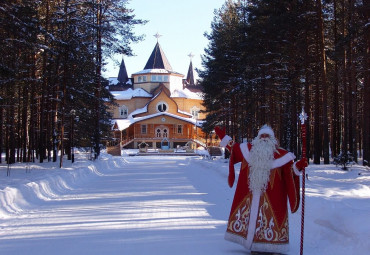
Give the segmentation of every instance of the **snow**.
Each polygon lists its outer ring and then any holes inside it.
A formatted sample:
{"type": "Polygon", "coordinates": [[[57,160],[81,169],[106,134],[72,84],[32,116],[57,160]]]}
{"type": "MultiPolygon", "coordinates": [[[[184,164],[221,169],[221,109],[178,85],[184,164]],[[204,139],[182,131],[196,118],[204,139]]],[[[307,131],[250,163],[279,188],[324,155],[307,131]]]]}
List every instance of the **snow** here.
{"type": "MultiPolygon", "coordinates": [[[[110,77],[108,78],[109,84],[109,86],[113,85],[117,85],[119,83],[118,78],[119,77],[110,77]]],[[[132,83],[130,79],[126,82],[126,84],[130,84],[131,85],[132,83]]]]}
{"type": "Polygon", "coordinates": [[[184,76],[184,75],[177,72],[172,71],[164,69],[146,69],[142,70],[138,72],[133,73],[133,75],[144,74],[150,73],[155,74],[153,73],[164,74],[170,74],[170,73],[174,74],[178,74],[182,76],[184,76]]]}
{"type": "Polygon", "coordinates": [[[143,89],[142,88],[132,89],[130,88],[124,91],[111,91],[111,93],[115,99],[116,100],[129,100],[133,98],[134,97],[152,97],[152,95],[147,92],[143,89]]]}
{"type": "Polygon", "coordinates": [[[203,98],[203,93],[197,93],[193,92],[186,88],[182,90],[176,89],[171,93],[171,97],[187,98],[191,99],[195,99],[202,100],[203,98]]]}
{"type": "MultiPolygon", "coordinates": [[[[75,164],[65,158],[63,169],[58,168],[59,163],[35,163],[27,164],[17,163],[12,165],[7,177],[7,164],[0,164],[0,254],[136,254],[247,254],[241,246],[228,242],[223,239],[227,219],[235,188],[230,189],[227,184],[228,161],[219,157],[213,160],[199,156],[133,156],[137,151],[125,150],[122,157],[113,157],[103,152],[99,160],[93,161],[88,160],[88,155],[81,151],[77,151],[75,164]]],[[[328,255],[368,254],[370,247],[368,241],[370,237],[370,169],[355,164],[350,171],[344,171],[333,165],[311,165],[307,167],[304,254],[311,255],[323,254],[328,255]]],[[[299,254],[301,209],[296,213],[290,215],[290,254],[299,254]]]]}
{"type": "Polygon", "coordinates": [[[117,85],[119,83],[118,78],[119,77],[109,77],[108,81],[109,79],[109,85],[117,85]]]}
{"type": "MultiPolygon", "coordinates": [[[[133,98],[134,97],[154,97],[143,89],[142,88],[132,89],[130,88],[124,91],[111,91],[111,93],[116,100],[129,100],[133,98]]],[[[194,93],[187,89],[181,90],[176,89],[171,93],[171,97],[182,97],[192,99],[202,99],[202,93],[194,93]]]]}
{"type": "MultiPolygon", "coordinates": [[[[128,119],[115,119],[111,122],[114,124],[118,124],[117,125],[118,130],[123,130],[127,128],[131,125],[137,122],[156,117],[161,116],[166,116],[175,118],[196,125],[200,125],[196,119],[183,117],[171,113],[165,112],[160,112],[149,115],[133,118],[132,115],[141,113],[143,109],[139,109],[130,114],[128,119]]],[[[147,106],[143,107],[146,108],[146,107],[147,106]]]]}

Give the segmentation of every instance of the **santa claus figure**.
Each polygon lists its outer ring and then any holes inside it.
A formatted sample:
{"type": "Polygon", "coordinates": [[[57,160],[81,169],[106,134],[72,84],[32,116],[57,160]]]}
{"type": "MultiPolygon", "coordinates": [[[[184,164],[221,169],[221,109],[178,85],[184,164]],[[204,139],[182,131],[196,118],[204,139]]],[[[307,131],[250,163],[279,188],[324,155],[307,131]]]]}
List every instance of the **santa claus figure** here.
{"type": "Polygon", "coordinates": [[[289,246],[288,199],[289,201],[290,209],[292,213],[296,212],[299,206],[300,200],[300,187],[299,176],[300,172],[307,164],[307,160],[304,158],[294,164],[295,155],[279,147],[273,131],[269,126],[265,125],[259,130],[258,135],[251,143],[234,143],[230,137],[225,135],[225,131],[218,127],[214,128],[221,140],[220,146],[225,147],[230,151],[230,160],[228,182],[230,187],[232,187],[235,179],[234,164],[241,162],[241,167],[236,189],[230,213],[226,233],[224,239],[240,244],[253,254],[266,253],[278,254],[288,252],[289,246]]]}

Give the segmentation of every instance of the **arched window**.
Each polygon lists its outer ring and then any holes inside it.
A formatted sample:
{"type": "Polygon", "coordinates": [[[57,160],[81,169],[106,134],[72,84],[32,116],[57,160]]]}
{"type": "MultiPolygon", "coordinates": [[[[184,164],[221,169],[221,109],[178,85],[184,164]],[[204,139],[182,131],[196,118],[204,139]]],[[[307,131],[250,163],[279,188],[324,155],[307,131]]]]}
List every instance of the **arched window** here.
{"type": "Polygon", "coordinates": [[[167,103],[163,102],[159,102],[157,105],[157,111],[160,112],[164,112],[168,111],[169,107],[168,107],[167,103]]]}
{"type": "Polygon", "coordinates": [[[156,137],[161,137],[161,130],[162,129],[158,128],[156,130],[156,137]]]}
{"type": "Polygon", "coordinates": [[[163,133],[163,137],[168,137],[168,132],[167,128],[164,128],[163,131],[162,135],[163,133]]]}
{"type": "Polygon", "coordinates": [[[155,131],[157,139],[158,138],[168,138],[169,136],[169,131],[168,127],[161,125],[158,127],[157,127],[155,131]]]}
{"type": "Polygon", "coordinates": [[[123,105],[122,104],[119,108],[119,117],[122,118],[127,118],[128,116],[128,110],[127,106],[123,105]]]}

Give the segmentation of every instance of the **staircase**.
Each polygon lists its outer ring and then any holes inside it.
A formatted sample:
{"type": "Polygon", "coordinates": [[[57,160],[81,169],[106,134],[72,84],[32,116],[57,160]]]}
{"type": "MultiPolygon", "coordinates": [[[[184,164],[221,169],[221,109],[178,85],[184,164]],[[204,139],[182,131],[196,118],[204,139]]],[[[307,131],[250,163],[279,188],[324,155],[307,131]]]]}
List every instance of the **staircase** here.
{"type": "Polygon", "coordinates": [[[106,148],[108,154],[115,156],[121,156],[121,147],[119,143],[115,145],[107,145],[106,148]]]}

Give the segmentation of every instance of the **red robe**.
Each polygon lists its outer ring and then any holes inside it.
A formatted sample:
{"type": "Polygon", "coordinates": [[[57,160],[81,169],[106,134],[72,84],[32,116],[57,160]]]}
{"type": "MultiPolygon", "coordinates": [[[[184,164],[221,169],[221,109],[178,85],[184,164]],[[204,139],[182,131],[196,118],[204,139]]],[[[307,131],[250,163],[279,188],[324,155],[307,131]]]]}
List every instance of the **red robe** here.
{"type": "Polygon", "coordinates": [[[248,179],[249,173],[249,155],[252,145],[248,143],[239,144],[230,142],[226,148],[230,150],[230,172],[234,171],[234,164],[242,161],[239,177],[231,209],[226,232],[225,239],[243,245],[248,251],[273,252],[283,253],[288,251],[289,247],[288,199],[292,213],[296,212],[299,206],[300,200],[300,188],[299,177],[293,169],[294,154],[280,148],[274,155],[274,159],[270,175],[268,186],[265,192],[256,192],[252,193],[249,189],[248,179]]]}

